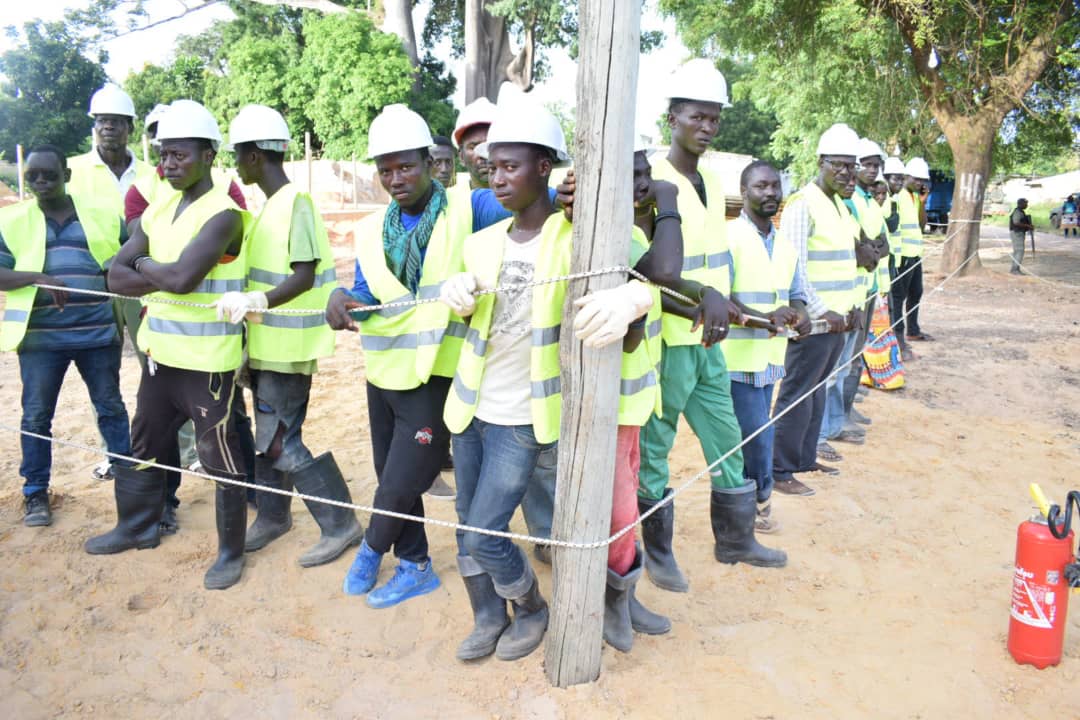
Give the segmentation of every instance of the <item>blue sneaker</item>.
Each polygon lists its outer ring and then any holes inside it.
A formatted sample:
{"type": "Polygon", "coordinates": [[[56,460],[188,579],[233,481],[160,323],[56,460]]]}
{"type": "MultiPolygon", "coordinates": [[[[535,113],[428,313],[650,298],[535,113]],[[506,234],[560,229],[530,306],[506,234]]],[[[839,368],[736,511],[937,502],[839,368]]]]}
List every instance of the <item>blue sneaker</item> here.
{"type": "Polygon", "coordinates": [[[375,585],[382,558],[382,554],[376,552],[369,547],[365,539],[362,543],[344,581],[343,588],[346,595],[363,595],[370,591],[375,585]]]}
{"type": "Polygon", "coordinates": [[[373,608],[386,608],[400,603],[408,599],[430,593],[438,588],[441,584],[439,577],[435,574],[430,558],[423,565],[402,559],[395,570],[395,574],[387,583],[367,595],[367,604],[373,608]]]}

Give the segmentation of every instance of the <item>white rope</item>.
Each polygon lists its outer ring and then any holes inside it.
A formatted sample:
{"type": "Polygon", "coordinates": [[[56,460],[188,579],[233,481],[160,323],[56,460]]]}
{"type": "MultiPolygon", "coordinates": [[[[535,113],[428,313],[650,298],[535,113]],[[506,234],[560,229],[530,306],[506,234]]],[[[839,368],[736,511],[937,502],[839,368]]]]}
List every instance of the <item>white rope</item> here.
{"type": "MultiPolygon", "coordinates": [[[[709,474],[715,467],[735,453],[827,383],[830,379],[863,355],[868,345],[864,345],[862,349],[846,362],[839,365],[825,378],[719,458],[668,494],[635,520],[603,540],[588,542],[573,542],[477,527],[423,516],[416,516],[359,504],[342,502],[296,492],[277,489],[230,478],[222,478],[203,472],[179,468],[95,448],[68,440],[64,440],[0,424],[0,429],[19,433],[55,444],[70,447],[147,467],[190,474],[206,479],[264,492],[268,492],[308,501],[319,502],[370,514],[381,515],[457,530],[530,543],[579,550],[597,549],[608,546],[636,528],[645,519],[661,509],[692,484],[709,474]]],[[[976,256],[977,252],[970,255],[935,287],[925,294],[920,302],[906,312],[889,329],[893,329],[932,295],[937,292],[976,256]]],[[[629,268],[616,267],[564,276],[568,280],[615,272],[628,272],[629,268]]],[[[484,292],[512,289],[513,285],[484,292]]],[[[954,237],[955,233],[946,238],[946,243],[954,237]]],[[[88,291],[63,288],[78,292],[88,291]]]]}

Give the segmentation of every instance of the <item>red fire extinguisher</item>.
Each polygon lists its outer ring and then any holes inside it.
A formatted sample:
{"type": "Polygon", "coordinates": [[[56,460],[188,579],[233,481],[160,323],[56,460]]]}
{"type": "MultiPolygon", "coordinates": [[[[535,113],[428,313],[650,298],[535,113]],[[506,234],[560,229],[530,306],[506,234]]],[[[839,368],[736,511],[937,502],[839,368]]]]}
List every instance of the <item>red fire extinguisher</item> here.
{"type": "Polygon", "coordinates": [[[1009,630],[1007,647],[1010,653],[1019,664],[1031,664],[1040,669],[1060,663],[1062,654],[1070,588],[1080,587],[1080,564],[1076,564],[1073,552],[1074,533],[1070,529],[1073,502],[1080,511],[1080,493],[1073,491],[1068,494],[1063,522],[1060,518],[1060,508],[1047,502],[1038,486],[1033,484],[1030,490],[1042,509],[1042,514],[1020,524],[1017,533],[1016,559],[1013,580],[1009,630]]]}

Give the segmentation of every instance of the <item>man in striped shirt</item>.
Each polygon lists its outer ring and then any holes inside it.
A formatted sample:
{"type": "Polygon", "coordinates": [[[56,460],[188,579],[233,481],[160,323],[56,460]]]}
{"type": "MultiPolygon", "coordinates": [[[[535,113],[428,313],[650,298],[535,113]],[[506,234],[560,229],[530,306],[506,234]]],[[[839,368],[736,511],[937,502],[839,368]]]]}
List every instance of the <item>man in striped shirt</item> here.
{"type": "MultiPolygon", "coordinates": [[[[93,239],[119,247],[125,232],[117,214],[112,223],[109,211],[91,204],[78,203],[66,192],[65,184],[70,175],[63,152],[53,146],[41,146],[30,152],[24,177],[35,198],[36,209],[26,204],[5,208],[0,218],[0,290],[7,292],[3,338],[17,344],[22,385],[22,430],[49,437],[59,393],[68,367],[74,363],[87,388],[97,415],[97,425],[110,453],[129,454],[130,447],[128,416],[119,389],[121,342],[111,298],[54,290],[37,290],[29,312],[17,330],[7,326],[16,324],[14,308],[16,292],[37,283],[100,291],[106,290],[105,274],[100,251],[93,254],[86,227],[117,234],[113,237],[93,239]],[[27,255],[43,254],[43,263],[27,263],[27,255]],[[41,228],[40,237],[30,237],[30,228],[41,228]],[[80,218],[77,206],[92,217],[80,218]]],[[[21,471],[26,508],[23,524],[42,527],[52,523],[48,498],[51,464],[50,441],[23,435],[21,471]]]]}

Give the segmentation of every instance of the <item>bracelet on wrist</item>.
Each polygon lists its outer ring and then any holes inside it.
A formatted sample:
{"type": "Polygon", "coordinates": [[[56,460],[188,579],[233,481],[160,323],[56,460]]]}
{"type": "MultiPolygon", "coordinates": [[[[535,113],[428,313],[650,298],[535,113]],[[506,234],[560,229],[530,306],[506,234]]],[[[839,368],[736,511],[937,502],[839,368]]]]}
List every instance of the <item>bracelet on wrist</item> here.
{"type": "Polygon", "coordinates": [[[664,219],[668,219],[669,218],[674,219],[681,223],[682,218],[678,212],[672,211],[661,211],[656,214],[654,218],[654,224],[664,219]]]}
{"type": "Polygon", "coordinates": [[[131,267],[137,272],[141,272],[141,267],[148,261],[152,259],[150,255],[145,254],[136,257],[131,263],[131,267]]]}

